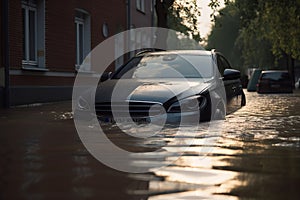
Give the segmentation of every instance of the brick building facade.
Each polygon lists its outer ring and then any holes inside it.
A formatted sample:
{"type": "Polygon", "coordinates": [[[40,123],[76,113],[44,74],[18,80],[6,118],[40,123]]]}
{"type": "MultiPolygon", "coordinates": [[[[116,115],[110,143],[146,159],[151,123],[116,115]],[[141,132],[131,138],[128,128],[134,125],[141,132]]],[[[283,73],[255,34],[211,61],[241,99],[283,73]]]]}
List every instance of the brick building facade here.
{"type": "MultiPolygon", "coordinates": [[[[108,37],[132,27],[153,26],[153,0],[90,0],[86,1],[78,0],[67,0],[63,1],[55,0],[3,0],[3,2],[8,2],[8,13],[9,60],[9,104],[14,105],[41,102],[58,101],[72,98],[71,97],[73,81],[76,76],[76,71],[87,54],[97,45],[108,37]]],[[[0,93],[2,102],[5,97],[4,87],[8,87],[4,84],[5,70],[3,61],[4,55],[4,49],[3,42],[1,42],[0,93]]],[[[8,17],[1,14],[1,41],[5,39],[2,33],[4,28],[2,19],[8,17]]],[[[122,64],[124,60],[118,60],[118,65],[122,64]]],[[[4,4],[5,3],[1,3],[1,10],[4,4]]]]}

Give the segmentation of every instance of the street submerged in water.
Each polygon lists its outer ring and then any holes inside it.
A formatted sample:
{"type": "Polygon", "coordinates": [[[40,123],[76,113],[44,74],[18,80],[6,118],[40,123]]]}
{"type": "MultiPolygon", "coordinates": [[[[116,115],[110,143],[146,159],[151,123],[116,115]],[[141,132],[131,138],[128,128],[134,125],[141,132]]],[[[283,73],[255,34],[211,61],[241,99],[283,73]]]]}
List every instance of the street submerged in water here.
{"type": "Polygon", "coordinates": [[[119,172],[104,165],[93,157],[85,148],[77,135],[72,116],[70,102],[57,103],[34,106],[28,106],[12,108],[8,110],[0,110],[0,123],[1,127],[0,142],[0,199],[146,199],[153,200],[176,199],[300,199],[300,92],[295,90],[294,94],[271,94],[265,95],[245,92],[247,97],[247,105],[233,114],[227,116],[222,126],[222,131],[218,133],[204,130],[191,137],[186,134],[176,136],[181,142],[174,142],[175,127],[166,128],[160,133],[146,139],[130,137],[125,135],[114,126],[107,125],[103,126],[109,139],[120,147],[133,152],[142,152],[163,149],[149,154],[136,154],[142,156],[132,164],[138,167],[149,166],[153,167],[148,173],[134,174],[119,172]],[[160,164],[171,160],[171,165],[159,168],[160,164]]]}

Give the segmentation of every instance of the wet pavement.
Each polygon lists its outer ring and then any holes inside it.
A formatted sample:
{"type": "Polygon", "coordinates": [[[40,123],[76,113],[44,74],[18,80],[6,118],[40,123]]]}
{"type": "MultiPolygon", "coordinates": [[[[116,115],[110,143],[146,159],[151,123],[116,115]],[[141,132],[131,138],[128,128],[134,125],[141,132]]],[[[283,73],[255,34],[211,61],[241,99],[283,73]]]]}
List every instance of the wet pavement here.
{"type": "Polygon", "coordinates": [[[176,199],[300,199],[300,92],[296,90],[295,94],[278,94],[260,95],[256,93],[246,93],[247,99],[247,106],[228,116],[217,130],[208,128],[212,124],[202,123],[197,132],[192,136],[188,135],[189,129],[178,134],[176,128],[169,127],[150,138],[140,139],[126,136],[114,126],[107,125],[103,126],[107,135],[116,145],[133,152],[143,152],[161,149],[161,151],[143,154],[133,165],[140,167],[146,166],[151,168],[148,173],[140,174],[131,174],[117,171],[105,166],[91,156],[82,144],[76,132],[72,118],[70,102],[57,103],[13,108],[9,110],[0,110],[0,199],[146,199],[153,200],[176,199]],[[162,168],[157,167],[162,163],[168,161],[172,164],[162,168]]]}

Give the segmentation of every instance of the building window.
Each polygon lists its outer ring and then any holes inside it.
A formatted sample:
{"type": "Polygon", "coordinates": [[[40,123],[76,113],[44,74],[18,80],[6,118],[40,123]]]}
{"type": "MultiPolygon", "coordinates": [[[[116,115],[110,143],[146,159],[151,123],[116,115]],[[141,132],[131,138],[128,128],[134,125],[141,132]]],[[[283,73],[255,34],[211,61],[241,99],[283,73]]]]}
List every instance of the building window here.
{"type": "Polygon", "coordinates": [[[90,19],[89,15],[85,12],[80,10],[76,10],[75,19],[75,30],[76,50],[76,59],[75,61],[76,67],[77,70],[83,62],[85,58],[90,51],[91,45],[90,46],[91,41],[90,36],[90,19]]]}
{"type": "Polygon", "coordinates": [[[76,65],[80,65],[83,61],[84,55],[84,20],[79,18],[76,18],[75,23],[76,42],[76,65]]]}
{"type": "Polygon", "coordinates": [[[137,10],[141,11],[141,12],[145,13],[145,0],[136,0],[136,6],[137,10]]]}
{"type": "Polygon", "coordinates": [[[23,27],[23,64],[37,65],[37,14],[36,1],[22,1],[22,7],[23,27]]]}
{"type": "Polygon", "coordinates": [[[22,6],[22,16],[23,22],[22,29],[23,35],[22,33],[23,39],[23,54],[22,67],[28,69],[28,68],[33,69],[44,70],[45,66],[45,8],[45,0],[21,0],[22,6]]]}

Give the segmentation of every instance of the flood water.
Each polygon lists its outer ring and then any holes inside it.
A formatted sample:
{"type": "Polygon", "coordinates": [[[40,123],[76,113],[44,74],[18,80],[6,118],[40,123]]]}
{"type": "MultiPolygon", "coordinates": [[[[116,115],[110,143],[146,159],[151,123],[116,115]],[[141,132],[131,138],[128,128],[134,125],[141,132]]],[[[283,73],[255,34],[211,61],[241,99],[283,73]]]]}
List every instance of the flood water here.
{"type": "Polygon", "coordinates": [[[138,161],[131,164],[136,167],[145,167],[149,168],[148,172],[140,174],[120,172],[105,166],[91,156],[82,144],[75,130],[69,102],[29,107],[22,107],[0,111],[1,126],[0,143],[0,199],[147,199],[152,200],[187,199],[300,199],[300,92],[296,90],[295,94],[280,94],[260,95],[256,93],[246,93],[247,105],[233,114],[228,115],[223,123],[215,124],[204,123],[190,136],[188,127],[178,133],[176,128],[169,127],[147,139],[141,139],[125,136],[113,126],[107,125],[103,126],[109,138],[117,145],[132,152],[139,157],[138,161]],[[161,163],[167,163],[167,166],[161,167],[161,163]],[[144,151],[155,151],[149,154],[144,151]]]}
{"type": "MultiPolygon", "coordinates": [[[[216,130],[208,129],[199,130],[195,135],[190,136],[184,132],[174,137],[176,130],[171,128],[166,129],[152,138],[136,144],[143,146],[159,146],[168,153],[156,153],[157,157],[165,161],[172,161],[170,165],[162,168],[154,168],[157,160],[153,161],[153,154],[149,160],[146,153],[143,161],[135,164],[154,166],[149,175],[130,175],[135,179],[149,181],[148,188],[128,190],[133,194],[147,194],[151,200],[174,199],[299,199],[300,169],[300,94],[279,94],[259,95],[255,93],[247,93],[247,106],[228,116],[225,121],[216,130]],[[193,140],[185,145],[181,140],[193,140]]],[[[202,125],[207,128],[207,123],[202,125]]]]}

